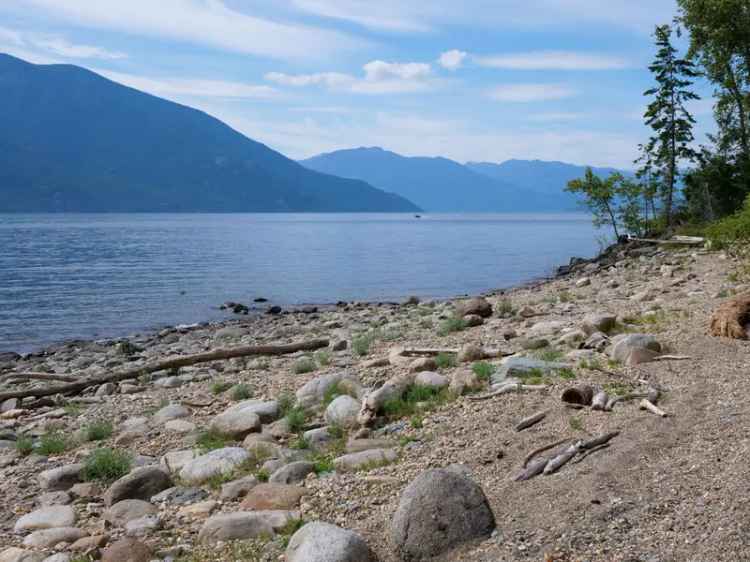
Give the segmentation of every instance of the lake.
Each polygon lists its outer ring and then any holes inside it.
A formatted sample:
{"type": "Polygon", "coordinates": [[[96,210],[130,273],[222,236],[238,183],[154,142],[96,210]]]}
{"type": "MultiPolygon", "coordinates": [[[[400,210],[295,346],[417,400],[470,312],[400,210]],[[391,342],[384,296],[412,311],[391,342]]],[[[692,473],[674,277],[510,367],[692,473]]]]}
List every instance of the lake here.
{"type": "Polygon", "coordinates": [[[391,301],[414,295],[424,298],[443,298],[507,287],[547,275],[572,256],[590,257],[598,250],[597,233],[586,214],[549,214],[423,215],[421,219],[409,214],[42,214],[34,215],[0,215],[0,351],[24,352],[69,339],[122,337],[141,330],[229,317],[217,307],[228,299],[249,304],[258,296],[280,305],[332,303],[341,300],[391,301]]]}

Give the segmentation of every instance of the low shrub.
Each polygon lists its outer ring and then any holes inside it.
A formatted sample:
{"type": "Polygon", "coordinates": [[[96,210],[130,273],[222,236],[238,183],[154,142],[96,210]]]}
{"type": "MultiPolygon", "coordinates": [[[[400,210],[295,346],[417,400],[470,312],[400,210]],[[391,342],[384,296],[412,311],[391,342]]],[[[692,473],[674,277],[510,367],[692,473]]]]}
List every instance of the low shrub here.
{"type": "Polygon", "coordinates": [[[494,373],[496,369],[494,365],[490,363],[486,362],[477,362],[472,365],[472,370],[477,377],[482,381],[489,381],[491,377],[494,373]]]}
{"type": "Polygon", "coordinates": [[[84,428],[84,439],[89,442],[106,440],[113,435],[113,426],[110,421],[102,420],[98,420],[91,423],[84,428]]]}
{"type": "Polygon", "coordinates": [[[48,433],[40,437],[39,443],[36,452],[42,455],[47,456],[59,454],[63,453],[68,447],[68,438],[61,432],[55,432],[48,433]]]}
{"type": "Polygon", "coordinates": [[[91,481],[100,481],[106,483],[111,483],[129,473],[133,461],[129,452],[104,448],[93,450],[86,459],[84,465],[83,474],[84,480],[91,481]]]}
{"type": "Polygon", "coordinates": [[[444,320],[441,324],[438,331],[438,335],[445,337],[447,335],[465,330],[467,327],[467,322],[463,318],[454,315],[444,320]]]}

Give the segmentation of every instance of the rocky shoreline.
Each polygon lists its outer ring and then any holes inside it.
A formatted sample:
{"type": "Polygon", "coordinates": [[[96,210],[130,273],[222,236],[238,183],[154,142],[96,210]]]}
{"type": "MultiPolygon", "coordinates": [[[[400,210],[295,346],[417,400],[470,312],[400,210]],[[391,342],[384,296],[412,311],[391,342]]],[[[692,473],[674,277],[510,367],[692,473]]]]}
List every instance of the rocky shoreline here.
{"type": "Polygon", "coordinates": [[[0,470],[6,497],[0,510],[0,562],[108,560],[286,560],[290,562],[438,560],[493,561],[501,560],[598,561],[735,560],[750,547],[746,524],[750,509],[744,499],[747,439],[742,424],[750,412],[744,380],[750,367],[748,342],[719,340],[705,334],[710,311],[726,296],[747,291],[731,257],[716,253],[630,244],[614,247],[594,261],[574,262],[557,277],[471,299],[379,304],[354,303],[274,314],[240,316],[221,323],[169,329],[117,342],[72,342],[29,355],[0,357],[0,393],[54,384],[37,378],[13,381],[12,372],[79,380],[144,367],[168,357],[200,354],[215,349],[327,340],[326,348],[288,355],[245,357],[203,363],[89,387],[81,394],[4,400],[0,406],[0,470]],[[566,404],[560,397],[574,389],[592,392],[581,404],[566,404]],[[527,459],[545,475],[517,481],[527,459]],[[534,451],[559,441],[557,446],[530,456],[534,451]],[[591,404],[605,394],[601,409],[591,404]]]}

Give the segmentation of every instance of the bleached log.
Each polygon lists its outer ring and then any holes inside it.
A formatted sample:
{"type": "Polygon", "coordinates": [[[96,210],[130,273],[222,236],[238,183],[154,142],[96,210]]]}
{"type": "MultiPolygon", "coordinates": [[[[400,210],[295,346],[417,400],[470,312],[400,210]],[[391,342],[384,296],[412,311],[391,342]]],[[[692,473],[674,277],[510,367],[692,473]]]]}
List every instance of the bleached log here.
{"type": "Polygon", "coordinates": [[[538,423],[543,420],[546,416],[548,412],[546,411],[540,411],[519,421],[515,426],[515,430],[519,432],[532,426],[538,423]]]}
{"type": "Polygon", "coordinates": [[[393,399],[401,398],[410,386],[414,384],[417,373],[407,373],[394,376],[380,387],[367,394],[363,399],[361,408],[357,418],[360,425],[366,426],[373,423],[386,402],[393,399]]]}
{"type": "Polygon", "coordinates": [[[34,380],[59,381],[62,382],[73,382],[77,381],[77,378],[71,376],[52,373],[37,373],[15,372],[11,372],[0,375],[0,382],[14,383],[19,381],[34,380]]]}
{"type": "Polygon", "coordinates": [[[479,401],[489,399],[504,394],[525,391],[534,391],[545,390],[549,387],[545,385],[527,385],[519,383],[511,383],[500,387],[487,394],[475,396],[468,396],[468,399],[474,401],[479,401]]]}
{"type": "Polygon", "coordinates": [[[578,454],[581,448],[581,442],[578,441],[566,449],[561,453],[549,461],[542,472],[546,475],[552,474],[558,470],[578,454]]]}
{"type": "Polygon", "coordinates": [[[639,405],[640,409],[649,411],[661,417],[667,417],[668,414],[646,399],[642,399],[639,405]]]}
{"type": "Polygon", "coordinates": [[[164,370],[169,370],[202,363],[258,355],[284,355],[304,351],[314,351],[318,349],[328,347],[329,341],[324,338],[291,344],[273,345],[245,346],[215,350],[203,353],[176,357],[126,370],[96,377],[86,378],[67,384],[10,392],[0,393],[0,402],[10,398],[18,398],[51,396],[59,394],[64,395],[78,393],[89,387],[96,386],[110,382],[117,382],[164,370]]]}
{"type": "Polygon", "coordinates": [[[539,458],[531,463],[522,470],[514,479],[516,481],[525,481],[530,479],[542,473],[544,469],[548,463],[548,459],[544,458],[539,458]]]}
{"type": "Polygon", "coordinates": [[[571,438],[567,438],[555,442],[551,444],[546,445],[536,449],[530,452],[525,458],[522,466],[526,467],[533,457],[537,456],[536,455],[566,443],[571,440],[571,438]]]}
{"type": "Polygon", "coordinates": [[[613,431],[615,432],[610,432],[583,442],[581,444],[581,449],[583,450],[592,449],[605,443],[607,443],[612,439],[618,436],[621,433],[618,431],[613,431]]]}

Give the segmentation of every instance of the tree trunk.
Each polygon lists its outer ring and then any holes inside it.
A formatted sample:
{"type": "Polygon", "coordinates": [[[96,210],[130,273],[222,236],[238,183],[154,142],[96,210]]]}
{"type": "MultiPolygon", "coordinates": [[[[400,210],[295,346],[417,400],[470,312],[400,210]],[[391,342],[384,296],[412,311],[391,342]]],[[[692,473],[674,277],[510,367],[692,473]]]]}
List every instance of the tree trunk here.
{"type": "Polygon", "coordinates": [[[750,142],[748,138],[747,123],[747,118],[741,91],[737,83],[734,71],[730,64],[726,64],[726,69],[728,80],[728,86],[737,106],[740,125],[740,141],[742,146],[743,160],[747,161],[750,157],[750,142]]]}

